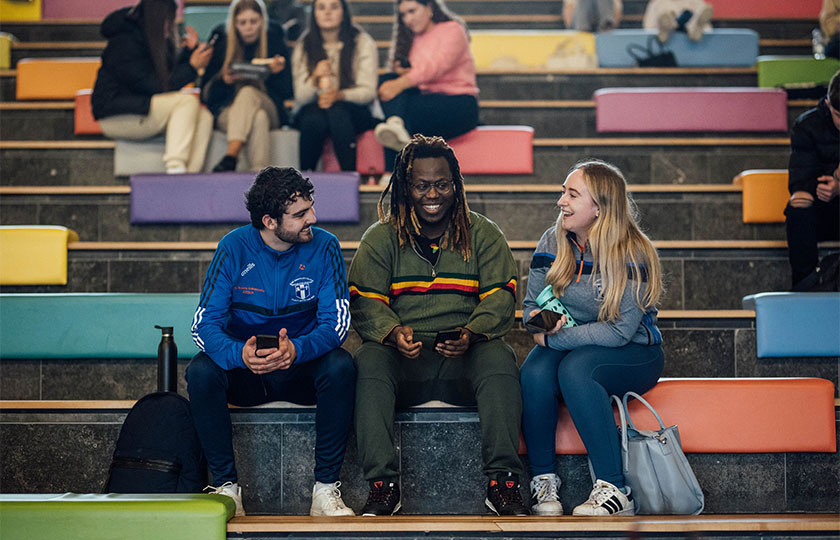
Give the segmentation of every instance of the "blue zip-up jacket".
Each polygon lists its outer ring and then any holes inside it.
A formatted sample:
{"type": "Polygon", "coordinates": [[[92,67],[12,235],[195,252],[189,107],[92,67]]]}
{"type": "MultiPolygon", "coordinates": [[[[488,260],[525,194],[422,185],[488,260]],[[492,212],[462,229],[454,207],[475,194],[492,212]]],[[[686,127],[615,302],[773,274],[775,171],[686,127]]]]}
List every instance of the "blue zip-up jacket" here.
{"type": "MultiPolygon", "coordinates": [[[[577,246],[568,235],[575,236],[567,232],[567,237],[577,258],[576,274],[580,274],[581,278],[570,283],[560,300],[578,324],[578,326],[563,329],[555,334],[546,337],[546,346],[558,350],[570,350],[587,345],[595,345],[607,347],[621,347],[631,342],[643,345],[657,345],[662,343],[662,335],[657,326],[657,308],[651,307],[646,310],[639,307],[635,295],[636,282],[628,278],[619,308],[619,318],[614,322],[597,320],[601,304],[600,296],[600,274],[596,275],[594,287],[591,274],[593,266],[591,252],[581,253],[577,246]]],[[[530,267],[526,296],[523,302],[523,323],[528,323],[530,311],[538,308],[535,299],[545,287],[545,276],[555,259],[557,251],[555,225],[544,232],[536,248],[530,267]]],[[[536,330],[526,326],[531,332],[536,330]]],[[[642,271],[643,280],[646,274],[642,271]]]]}
{"type": "Polygon", "coordinates": [[[231,231],[220,242],[208,268],[192,326],[192,335],[196,345],[224,370],[246,367],[242,359],[242,349],[247,339],[258,334],[277,335],[281,328],[285,328],[297,351],[296,364],[317,358],[338,347],[345,341],[350,324],[349,302],[344,262],[337,237],[322,229],[312,226],[313,236],[311,242],[295,244],[285,252],[275,251],[264,243],[257,228],[247,225],[231,231]]]}

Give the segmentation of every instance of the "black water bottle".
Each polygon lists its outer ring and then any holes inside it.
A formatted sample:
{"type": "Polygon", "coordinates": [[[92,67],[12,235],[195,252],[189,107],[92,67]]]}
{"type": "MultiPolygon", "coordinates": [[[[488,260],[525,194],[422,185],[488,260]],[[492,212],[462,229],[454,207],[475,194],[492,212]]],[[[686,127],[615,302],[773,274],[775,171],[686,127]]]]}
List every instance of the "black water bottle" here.
{"type": "Polygon", "coordinates": [[[158,349],[158,392],[177,392],[177,348],[173,336],[173,327],[154,325],[162,331],[162,337],[158,349]]]}

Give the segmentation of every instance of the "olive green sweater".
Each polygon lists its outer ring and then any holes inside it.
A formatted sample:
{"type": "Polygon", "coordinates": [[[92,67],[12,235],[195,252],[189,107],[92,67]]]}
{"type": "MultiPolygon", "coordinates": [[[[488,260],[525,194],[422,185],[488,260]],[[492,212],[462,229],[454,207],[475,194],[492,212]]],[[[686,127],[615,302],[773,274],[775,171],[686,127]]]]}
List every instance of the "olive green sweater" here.
{"type": "Polygon", "coordinates": [[[470,261],[464,261],[461,252],[442,249],[435,267],[408,244],[400,249],[397,233],[390,223],[375,223],[365,233],[349,270],[350,306],[353,326],[364,340],[382,343],[395,326],[411,326],[417,339],[423,340],[441,331],[464,327],[474,334],[490,339],[501,337],[511,329],[514,321],[515,290],[517,278],[517,267],[504,235],[495,223],[475,212],[470,212],[471,252],[470,261]]]}

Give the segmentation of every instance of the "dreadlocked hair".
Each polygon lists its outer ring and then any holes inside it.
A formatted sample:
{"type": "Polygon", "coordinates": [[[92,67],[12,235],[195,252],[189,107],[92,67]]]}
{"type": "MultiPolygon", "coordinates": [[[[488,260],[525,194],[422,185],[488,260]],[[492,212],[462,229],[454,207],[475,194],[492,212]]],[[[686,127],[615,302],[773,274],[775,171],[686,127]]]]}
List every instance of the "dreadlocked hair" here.
{"type": "Polygon", "coordinates": [[[463,180],[458,162],[452,149],[443,138],[437,136],[427,137],[416,133],[410,141],[397,155],[389,184],[381,194],[377,208],[380,223],[390,223],[398,234],[399,244],[401,248],[407,243],[415,248],[414,235],[420,234],[421,227],[412,202],[410,183],[415,159],[443,157],[447,160],[451,174],[454,188],[454,201],[449,225],[440,242],[440,248],[459,251],[465,261],[469,261],[471,254],[469,209],[465,198],[463,180]]]}

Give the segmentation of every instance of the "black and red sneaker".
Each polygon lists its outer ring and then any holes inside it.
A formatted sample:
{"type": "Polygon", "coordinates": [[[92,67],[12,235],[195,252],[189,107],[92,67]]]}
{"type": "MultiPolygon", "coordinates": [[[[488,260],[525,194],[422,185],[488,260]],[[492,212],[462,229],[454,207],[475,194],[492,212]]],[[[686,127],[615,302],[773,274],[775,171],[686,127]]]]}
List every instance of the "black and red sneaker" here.
{"type": "Polygon", "coordinates": [[[376,479],[369,482],[370,488],[369,495],[366,503],[361,512],[362,516],[392,515],[399,511],[401,507],[401,498],[398,484],[390,479],[376,479]]]}
{"type": "Polygon", "coordinates": [[[518,477],[516,474],[510,472],[499,474],[495,479],[491,479],[488,485],[485,505],[492,511],[498,515],[503,516],[524,516],[529,515],[528,510],[523,501],[520,491],[520,485],[518,477]]]}

